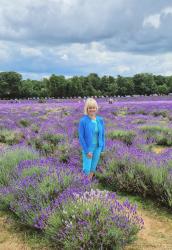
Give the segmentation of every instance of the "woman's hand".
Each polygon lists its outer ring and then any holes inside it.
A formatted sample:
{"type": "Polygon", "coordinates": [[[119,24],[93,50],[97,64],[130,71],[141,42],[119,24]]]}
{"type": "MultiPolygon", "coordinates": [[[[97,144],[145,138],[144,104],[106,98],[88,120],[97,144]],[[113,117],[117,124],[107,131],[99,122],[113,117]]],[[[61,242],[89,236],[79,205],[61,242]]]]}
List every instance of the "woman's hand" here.
{"type": "Polygon", "coordinates": [[[88,158],[92,158],[92,153],[90,151],[87,155],[88,158]]]}

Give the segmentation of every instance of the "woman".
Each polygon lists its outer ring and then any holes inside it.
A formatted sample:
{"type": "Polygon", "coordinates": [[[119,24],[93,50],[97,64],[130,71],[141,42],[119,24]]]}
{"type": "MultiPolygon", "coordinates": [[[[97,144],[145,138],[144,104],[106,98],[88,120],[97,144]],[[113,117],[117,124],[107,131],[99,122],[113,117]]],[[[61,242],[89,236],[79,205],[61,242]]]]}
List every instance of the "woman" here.
{"type": "Polygon", "coordinates": [[[103,152],[105,148],[105,128],[104,121],[102,117],[96,114],[98,110],[98,105],[95,99],[91,98],[87,98],[84,108],[84,116],[80,119],[78,131],[79,137],[79,141],[81,145],[82,149],[83,165],[83,172],[87,175],[88,175],[91,180],[96,170],[96,167],[98,163],[100,156],[101,152],[103,152]]]}

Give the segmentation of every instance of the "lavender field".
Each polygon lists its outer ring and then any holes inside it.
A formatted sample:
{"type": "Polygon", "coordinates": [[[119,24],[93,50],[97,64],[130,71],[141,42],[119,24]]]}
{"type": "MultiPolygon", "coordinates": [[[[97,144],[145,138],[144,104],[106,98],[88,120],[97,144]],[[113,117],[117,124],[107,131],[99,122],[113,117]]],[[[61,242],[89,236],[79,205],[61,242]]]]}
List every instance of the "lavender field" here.
{"type": "Polygon", "coordinates": [[[95,180],[91,182],[82,174],[82,166],[81,149],[78,139],[78,128],[79,120],[83,114],[84,99],[48,99],[43,102],[36,100],[21,100],[16,102],[0,100],[0,210],[9,210],[16,215],[21,223],[41,232],[57,249],[122,249],[134,241],[138,232],[144,228],[144,221],[137,209],[137,205],[127,199],[122,202],[117,192],[124,192],[128,194],[133,194],[149,199],[172,212],[172,96],[162,97],[155,96],[141,97],[115,98],[111,104],[106,98],[97,98],[99,110],[98,114],[104,117],[106,132],[106,149],[99,162],[95,180]]]}

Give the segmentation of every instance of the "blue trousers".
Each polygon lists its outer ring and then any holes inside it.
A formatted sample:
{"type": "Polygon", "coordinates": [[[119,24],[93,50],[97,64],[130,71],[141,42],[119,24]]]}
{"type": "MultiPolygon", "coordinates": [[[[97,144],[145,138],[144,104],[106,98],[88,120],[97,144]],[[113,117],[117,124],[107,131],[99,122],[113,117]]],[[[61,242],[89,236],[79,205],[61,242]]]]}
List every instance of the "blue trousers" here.
{"type": "Polygon", "coordinates": [[[90,152],[92,152],[92,158],[88,158],[87,154],[82,150],[83,164],[83,172],[87,175],[91,172],[95,172],[96,170],[97,165],[99,160],[101,151],[101,147],[96,147],[98,146],[93,144],[92,148],[90,148],[90,152]]]}

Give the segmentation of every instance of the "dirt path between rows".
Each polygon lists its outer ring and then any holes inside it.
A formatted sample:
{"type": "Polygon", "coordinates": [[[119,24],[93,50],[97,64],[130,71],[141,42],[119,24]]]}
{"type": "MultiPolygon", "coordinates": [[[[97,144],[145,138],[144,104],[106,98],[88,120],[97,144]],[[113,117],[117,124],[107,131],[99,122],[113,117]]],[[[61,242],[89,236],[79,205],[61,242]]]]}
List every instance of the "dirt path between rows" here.
{"type": "Polygon", "coordinates": [[[155,215],[148,211],[140,209],[138,209],[139,216],[140,215],[141,215],[143,219],[145,224],[143,229],[138,233],[138,240],[135,241],[132,245],[125,248],[125,250],[172,250],[172,218],[170,218],[163,216],[158,215],[156,211],[155,215]]]}
{"type": "Polygon", "coordinates": [[[19,233],[16,233],[9,220],[8,217],[0,213],[0,250],[30,250],[30,249],[26,244],[22,238],[20,237],[19,233]]]}

